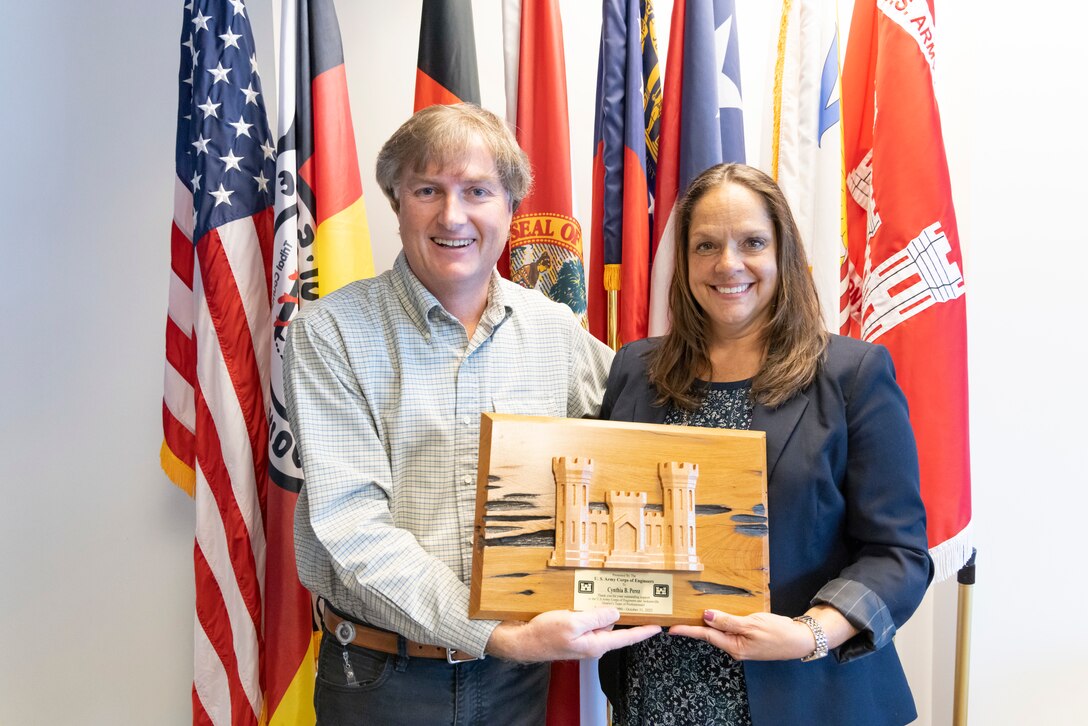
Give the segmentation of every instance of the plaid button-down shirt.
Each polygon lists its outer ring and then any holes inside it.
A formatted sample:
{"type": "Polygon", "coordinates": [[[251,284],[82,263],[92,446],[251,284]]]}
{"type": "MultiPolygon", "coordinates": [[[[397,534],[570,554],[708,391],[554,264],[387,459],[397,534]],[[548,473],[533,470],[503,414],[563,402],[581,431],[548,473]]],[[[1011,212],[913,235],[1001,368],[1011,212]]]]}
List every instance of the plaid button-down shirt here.
{"type": "Polygon", "coordinates": [[[402,252],[392,270],[370,280],[358,281],[306,307],[290,325],[285,388],[290,418],[304,467],[305,485],[298,500],[295,523],[296,558],[302,584],[354,619],[400,633],[410,639],[481,654],[497,622],[467,618],[481,411],[572,417],[596,416],[613,353],[584,330],[568,308],[492,275],[486,309],[470,341],[464,328],[413,275],[402,252]]]}

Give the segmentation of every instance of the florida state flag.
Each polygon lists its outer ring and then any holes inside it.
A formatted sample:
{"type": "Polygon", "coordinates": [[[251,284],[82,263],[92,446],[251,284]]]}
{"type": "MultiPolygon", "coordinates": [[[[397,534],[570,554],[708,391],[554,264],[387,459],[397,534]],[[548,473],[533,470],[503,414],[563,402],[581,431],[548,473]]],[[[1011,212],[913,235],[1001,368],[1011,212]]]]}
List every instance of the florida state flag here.
{"type": "Polygon", "coordinates": [[[513,216],[509,246],[509,278],[525,287],[537,289],[552,299],[566,304],[586,323],[586,285],[583,265],[581,225],[573,214],[569,124],[562,28],[558,0],[505,0],[503,7],[508,120],[515,129],[518,142],[530,159],[535,177],[533,188],[513,216]]]}
{"type": "Polygon", "coordinates": [[[844,139],[848,192],[848,254],[843,295],[844,332],[887,347],[895,360],[898,380],[907,397],[919,451],[922,495],[926,506],[930,547],[939,579],[953,574],[969,557],[970,489],[965,293],[960,247],[933,79],[936,57],[933,1],[861,0],[855,5],[843,74],[844,139]]]}

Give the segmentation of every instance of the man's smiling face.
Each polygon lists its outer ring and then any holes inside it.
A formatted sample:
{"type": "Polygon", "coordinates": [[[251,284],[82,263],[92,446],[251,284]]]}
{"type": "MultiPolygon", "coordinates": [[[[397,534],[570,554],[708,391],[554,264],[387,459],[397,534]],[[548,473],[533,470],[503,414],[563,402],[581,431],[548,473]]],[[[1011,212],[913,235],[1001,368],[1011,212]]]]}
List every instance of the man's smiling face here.
{"type": "Polygon", "coordinates": [[[426,288],[440,300],[475,293],[486,293],[491,272],[504,249],[512,218],[511,204],[499,177],[492,154],[477,139],[467,147],[463,156],[440,166],[432,165],[420,172],[408,171],[401,182],[398,191],[400,234],[407,261],[413,272],[426,288]]]}

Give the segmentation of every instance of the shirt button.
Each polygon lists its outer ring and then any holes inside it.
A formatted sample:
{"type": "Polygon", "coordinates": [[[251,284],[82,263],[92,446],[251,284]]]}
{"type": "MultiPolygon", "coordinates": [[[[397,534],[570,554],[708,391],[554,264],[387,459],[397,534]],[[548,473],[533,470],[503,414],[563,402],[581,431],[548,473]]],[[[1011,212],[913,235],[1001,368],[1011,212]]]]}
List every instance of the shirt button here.
{"type": "Polygon", "coordinates": [[[465,425],[470,425],[471,423],[471,417],[467,415],[465,416],[464,416],[462,420],[465,425]]]}
{"type": "Polygon", "coordinates": [[[474,478],[470,475],[465,475],[463,478],[463,482],[467,485],[473,484],[472,483],[474,478]]]}

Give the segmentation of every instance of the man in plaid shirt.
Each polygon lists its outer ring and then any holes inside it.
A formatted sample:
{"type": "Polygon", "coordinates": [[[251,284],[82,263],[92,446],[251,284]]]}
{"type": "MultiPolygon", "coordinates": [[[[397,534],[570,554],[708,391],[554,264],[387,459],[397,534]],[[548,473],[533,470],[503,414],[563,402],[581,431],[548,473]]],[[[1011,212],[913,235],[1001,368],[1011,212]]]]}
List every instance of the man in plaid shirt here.
{"type": "Polygon", "coordinates": [[[324,632],[315,697],[319,723],[543,723],[550,660],[593,657],[656,634],[656,625],[613,631],[616,609],[547,612],[526,623],[471,620],[467,615],[480,413],[486,411],[568,417],[597,416],[612,352],[586,332],[568,308],[502,279],[493,268],[507,241],[512,215],[532,182],[527,159],[502,119],[473,105],[431,106],[415,114],[385,143],[377,161],[377,178],[399,219],[403,250],[392,269],[378,277],[353,283],[308,306],[289,328],[285,393],[307,480],[296,510],[296,554],[301,581],[321,599],[324,632]]]}

